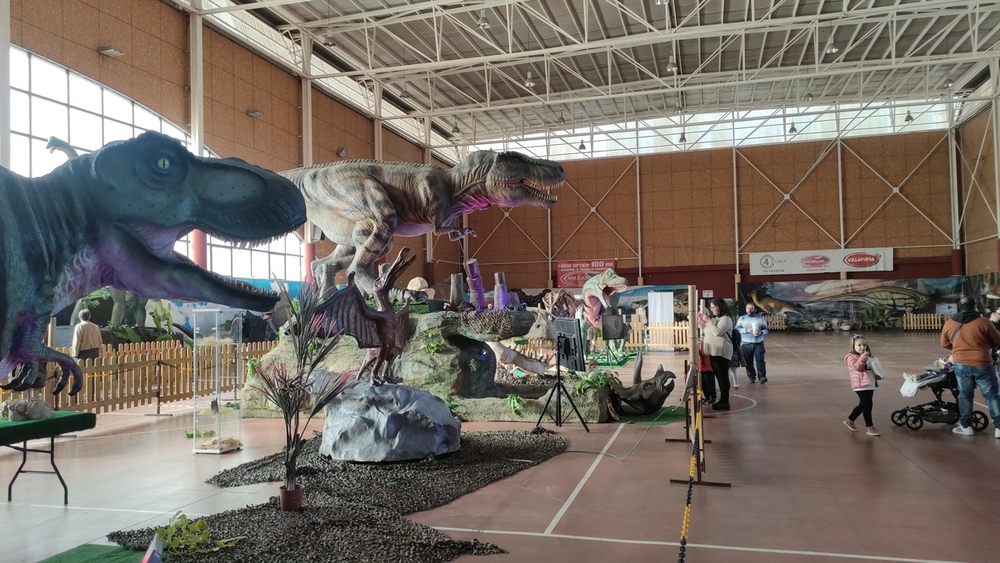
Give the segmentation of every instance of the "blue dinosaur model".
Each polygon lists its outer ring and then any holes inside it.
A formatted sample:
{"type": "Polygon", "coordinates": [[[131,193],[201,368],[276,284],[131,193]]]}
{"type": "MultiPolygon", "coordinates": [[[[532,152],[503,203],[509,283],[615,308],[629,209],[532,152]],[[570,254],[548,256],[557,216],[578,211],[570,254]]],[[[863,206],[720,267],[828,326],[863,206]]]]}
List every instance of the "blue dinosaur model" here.
{"type": "MultiPolygon", "coordinates": [[[[73,377],[72,395],[83,387],[82,371],[73,359],[42,344],[49,317],[95,289],[108,286],[149,297],[211,302],[258,311],[270,310],[278,301],[278,295],[204,270],[173,250],[176,240],[197,228],[219,239],[247,244],[263,243],[286,233],[306,221],[305,204],[300,191],[284,177],[237,159],[212,159],[193,156],[179,141],[158,133],[147,132],[131,140],[108,144],[98,151],[70,160],[45,176],[29,180],[0,167],[0,309],[0,379],[6,378],[17,365],[56,362],[63,373],[55,389],[58,394],[73,377]]],[[[31,387],[40,375],[40,369],[20,369],[4,389],[24,390],[31,387]]]]}

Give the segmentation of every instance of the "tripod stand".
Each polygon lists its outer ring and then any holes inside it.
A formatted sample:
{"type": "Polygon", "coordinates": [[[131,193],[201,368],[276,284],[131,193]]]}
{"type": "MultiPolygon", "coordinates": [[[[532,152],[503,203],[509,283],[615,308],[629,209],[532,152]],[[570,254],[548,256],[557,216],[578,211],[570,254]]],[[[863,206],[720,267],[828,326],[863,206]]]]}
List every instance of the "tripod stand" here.
{"type": "Polygon", "coordinates": [[[563,379],[561,373],[561,358],[569,344],[569,342],[563,334],[558,334],[557,339],[556,370],[556,381],[553,385],[553,387],[536,423],[536,428],[540,426],[543,418],[548,412],[549,404],[555,396],[555,412],[553,419],[557,427],[561,427],[564,420],[562,416],[562,396],[564,395],[578,418],[585,429],[589,434],[589,428],[572,399],[571,395],[564,386],[563,379]]]}

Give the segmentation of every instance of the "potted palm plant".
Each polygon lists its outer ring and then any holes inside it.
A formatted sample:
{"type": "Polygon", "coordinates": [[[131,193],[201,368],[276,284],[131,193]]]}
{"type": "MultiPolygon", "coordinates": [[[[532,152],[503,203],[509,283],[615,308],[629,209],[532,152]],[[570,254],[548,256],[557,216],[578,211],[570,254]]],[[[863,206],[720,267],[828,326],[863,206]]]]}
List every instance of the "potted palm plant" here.
{"type": "MultiPolygon", "coordinates": [[[[298,510],[302,505],[303,487],[296,480],[298,459],[305,441],[303,437],[310,421],[349,385],[350,372],[335,374],[314,373],[317,367],[330,352],[339,339],[340,334],[328,334],[324,327],[324,317],[320,310],[320,292],[317,285],[306,283],[301,286],[298,307],[293,307],[290,316],[291,322],[283,337],[291,342],[295,363],[290,364],[277,358],[266,365],[256,364],[257,384],[250,385],[281,411],[284,420],[286,443],[284,454],[285,477],[279,497],[281,510],[298,510]]],[[[282,287],[282,297],[290,299],[286,290],[282,287]]]]}

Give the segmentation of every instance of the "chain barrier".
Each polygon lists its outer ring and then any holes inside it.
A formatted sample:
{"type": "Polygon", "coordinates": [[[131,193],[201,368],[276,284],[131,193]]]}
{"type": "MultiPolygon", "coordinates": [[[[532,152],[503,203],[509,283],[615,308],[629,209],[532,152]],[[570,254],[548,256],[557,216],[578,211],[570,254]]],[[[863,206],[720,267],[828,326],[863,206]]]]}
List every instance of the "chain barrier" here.
{"type": "MultiPolygon", "coordinates": [[[[686,554],[687,538],[689,527],[691,505],[698,461],[700,434],[702,422],[702,415],[700,407],[696,407],[695,411],[693,445],[689,469],[688,487],[682,525],[678,563],[684,563],[686,554]]],[[[701,398],[700,394],[700,390],[696,388],[694,394],[696,404],[700,405],[701,398]]]]}

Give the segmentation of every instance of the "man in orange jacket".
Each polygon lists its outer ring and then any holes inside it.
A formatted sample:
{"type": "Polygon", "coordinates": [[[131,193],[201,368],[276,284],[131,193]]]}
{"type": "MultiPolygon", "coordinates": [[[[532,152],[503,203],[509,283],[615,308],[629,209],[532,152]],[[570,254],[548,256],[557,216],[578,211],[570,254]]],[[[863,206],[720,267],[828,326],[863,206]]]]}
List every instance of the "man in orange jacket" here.
{"type": "Polygon", "coordinates": [[[973,435],[972,422],[973,399],[976,386],[980,389],[988,406],[995,429],[995,437],[1000,439],[1000,398],[998,398],[998,387],[997,374],[992,361],[992,348],[1000,348],[1000,331],[986,318],[977,311],[974,299],[964,295],[958,302],[959,312],[945,323],[940,336],[941,346],[952,351],[952,359],[959,391],[958,403],[959,411],[959,423],[952,431],[957,434],[969,436],[973,435]]]}

